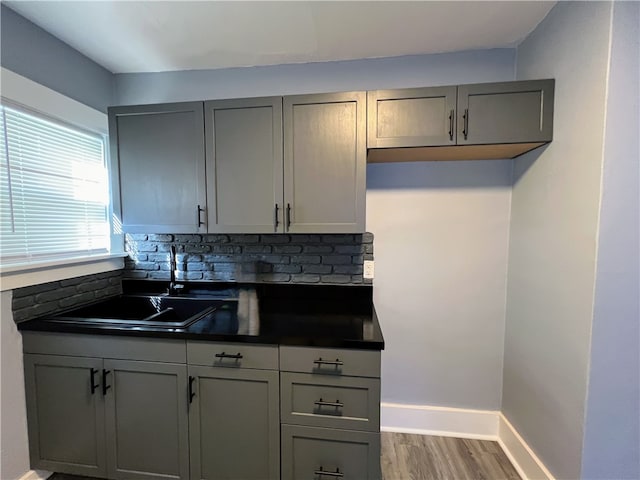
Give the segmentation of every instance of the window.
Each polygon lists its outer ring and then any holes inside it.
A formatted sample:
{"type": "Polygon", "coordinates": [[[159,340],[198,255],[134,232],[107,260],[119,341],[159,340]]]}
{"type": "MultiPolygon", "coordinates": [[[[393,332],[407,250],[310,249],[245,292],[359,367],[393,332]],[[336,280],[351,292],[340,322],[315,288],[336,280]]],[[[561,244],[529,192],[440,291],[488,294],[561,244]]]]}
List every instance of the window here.
{"type": "Polygon", "coordinates": [[[6,105],[0,105],[0,264],[4,267],[17,264],[29,264],[68,258],[108,253],[110,248],[109,205],[108,175],[105,158],[105,145],[103,137],[45,119],[23,110],[6,105]]]}

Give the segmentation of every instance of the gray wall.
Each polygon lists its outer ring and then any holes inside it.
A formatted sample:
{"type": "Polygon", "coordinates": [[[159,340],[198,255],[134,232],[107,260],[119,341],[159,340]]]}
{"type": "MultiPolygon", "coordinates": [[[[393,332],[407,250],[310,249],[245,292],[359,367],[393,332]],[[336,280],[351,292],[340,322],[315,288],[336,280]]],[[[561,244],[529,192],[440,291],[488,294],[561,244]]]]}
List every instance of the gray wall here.
{"type": "Polygon", "coordinates": [[[3,385],[0,391],[0,463],[0,479],[20,479],[29,468],[28,442],[26,420],[26,409],[22,347],[21,335],[12,317],[12,291],[8,290],[0,292],[0,377],[3,385]]]}
{"type": "Polygon", "coordinates": [[[580,477],[584,418],[590,348],[598,223],[611,11],[611,4],[591,2],[559,2],[525,41],[517,49],[517,79],[555,78],[554,141],[542,151],[533,152],[515,160],[510,235],[503,396],[503,413],[557,478],[571,479],[580,477]]]}
{"type": "MultiPolygon", "coordinates": [[[[510,200],[511,162],[505,161],[369,165],[367,172],[367,229],[374,234],[376,254],[375,302],[387,343],[383,353],[382,400],[408,404],[453,406],[495,410],[500,408],[504,325],[506,262],[510,200]]],[[[222,70],[116,75],[117,103],[128,104],[190,100],[455,84],[474,82],[506,81],[514,79],[514,49],[498,49],[446,54],[325,63],[243,68],[222,70]]]]}
{"type": "Polygon", "coordinates": [[[486,82],[498,79],[513,80],[514,49],[495,49],[434,55],[411,56],[336,62],[298,64],[226,69],[116,75],[116,100],[118,104],[153,103],[167,101],[181,101],[298,94],[386,88],[397,88],[470,82],[486,82]]]}
{"type": "Polygon", "coordinates": [[[614,6],[610,73],[608,87],[603,176],[592,343],[584,445],[582,463],[582,477],[586,479],[640,479],[640,311],[639,301],[640,287],[640,149],[638,137],[640,130],[640,2],[616,2],[614,6]]]}
{"type": "Polygon", "coordinates": [[[340,284],[344,285],[370,283],[371,279],[363,279],[363,260],[373,260],[373,235],[367,233],[354,235],[346,234],[316,235],[286,234],[259,235],[255,234],[235,235],[162,234],[156,235],[126,234],[126,248],[130,256],[126,261],[124,275],[128,278],[170,280],[170,245],[176,245],[176,280],[201,281],[294,283],[317,284],[340,284]]]}
{"type": "Polygon", "coordinates": [[[2,4],[0,15],[0,62],[3,67],[103,112],[114,100],[114,78],[113,74],[87,57],[2,4]]]}

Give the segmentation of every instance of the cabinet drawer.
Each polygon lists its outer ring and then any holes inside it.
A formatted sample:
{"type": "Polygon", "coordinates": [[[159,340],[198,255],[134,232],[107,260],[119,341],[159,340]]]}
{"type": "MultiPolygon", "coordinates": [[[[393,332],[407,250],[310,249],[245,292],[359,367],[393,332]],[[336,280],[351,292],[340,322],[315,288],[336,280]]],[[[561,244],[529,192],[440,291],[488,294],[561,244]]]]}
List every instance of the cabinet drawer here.
{"type": "Polygon", "coordinates": [[[274,370],[278,370],[278,347],[265,345],[252,345],[233,343],[217,343],[193,341],[187,341],[187,363],[197,365],[201,365],[221,367],[265,369],[274,370]]]}
{"type": "Polygon", "coordinates": [[[93,335],[44,332],[23,332],[23,352],[27,353],[70,356],[107,358],[158,362],[181,363],[186,363],[186,349],[184,340],[156,338],[137,338],[125,336],[93,335]]]}
{"type": "Polygon", "coordinates": [[[292,347],[282,346],[280,350],[280,371],[335,375],[358,376],[380,378],[380,352],[378,351],[306,347],[292,347]]]}
{"type": "Polygon", "coordinates": [[[380,401],[380,381],[376,379],[351,377],[319,377],[315,375],[296,373],[281,373],[281,422],[286,423],[334,428],[346,428],[356,430],[379,431],[380,401]]]}
{"type": "Polygon", "coordinates": [[[381,479],[380,458],[380,433],[346,431],[320,428],[282,425],[282,480],[327,480],[333,478],[347,480],[377,480],[381,479]]]}

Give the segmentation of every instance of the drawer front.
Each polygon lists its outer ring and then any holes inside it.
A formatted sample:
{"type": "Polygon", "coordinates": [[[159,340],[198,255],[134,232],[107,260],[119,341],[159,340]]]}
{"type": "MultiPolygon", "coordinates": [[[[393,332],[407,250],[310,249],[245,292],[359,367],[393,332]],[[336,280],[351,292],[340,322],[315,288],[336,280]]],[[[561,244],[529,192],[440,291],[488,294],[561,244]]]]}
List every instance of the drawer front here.
{"type": "Polygon", "coordinates": [[[280,346],[280,371],[333,375],[341,375],[380,378],[380,352],[376,351],[305,347],[298,347],[280,346]]]}
{"type": "Polygon", "coordinates": [[[380,405],[380,383],[378,379],[350,377],[320,377],[311,374],[289,373],[281,373],[281,421],[285,423],[333,428],[341,428],[379,432],[380,405]]]}
{"type": "Polygon", "coordinates": [[[252,345],[233,343],[219,343],[192,341],[187,341],[187,363],[195,365],[201,365],[219,367],[264,369],[271,370],[278,370],[278,347],[265,345],[252,345]]]}
{"type": "Polygon", "coordinates": [[[67,333],[31,332],[23,332],[23,352],[27,353],[104,358],[175,363],[186,363],[186,349],[184,340],[156,338],[139,338],[124,336],[94,335],[67,333]]]}
{"type": "Polygon", "coordinates": [[[363,432],[283,425],[282,430],[282,480],[380,480],[381,476],[380,461],[380,437],[378,433],[363,432]]]}

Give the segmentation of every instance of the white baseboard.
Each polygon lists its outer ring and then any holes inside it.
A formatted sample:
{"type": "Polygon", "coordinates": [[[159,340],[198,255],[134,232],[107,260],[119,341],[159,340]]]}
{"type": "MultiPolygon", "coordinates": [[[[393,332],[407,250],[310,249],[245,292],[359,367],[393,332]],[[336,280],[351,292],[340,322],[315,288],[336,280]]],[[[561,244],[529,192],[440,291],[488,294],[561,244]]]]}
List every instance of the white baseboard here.
{"type": "Polygon", "coordinates": [[[381,408],[381,431],[430,435],[447,436],[487,440],[497,440],[498,434],[498,427],[499,411],[476,410],[444,407],[382,403],[381,408]]]}
{"type": "Polygon", "coordinates": [[[553,476],[534,452],[515,429],[504,415],[500,412],[498,435],[498,442],[513,465],[523,479],[532,480],[554,480],[553,476]]]}
{"type": "Polygon", "coordinates": [[[523,480],[555,480],[553,476],[529,446],[500,411],[477,410],[419,405],[411,405],[388,403],[381,403],[381,431],[387,432],[408,433],[424,435],[432,435],[497,441],[523,480]]]}
{"type": "Polygon", "coordinates": [[[52,475],[52,472],[45,471],[41,470],[30,470],[27,472],[22,476],[21,476],[19,480],[45,480],[50,476],[52,475]]]}

